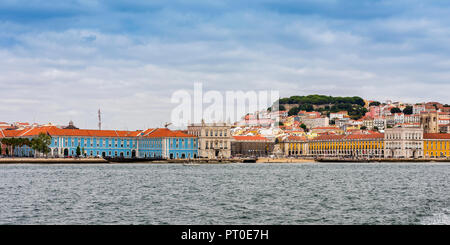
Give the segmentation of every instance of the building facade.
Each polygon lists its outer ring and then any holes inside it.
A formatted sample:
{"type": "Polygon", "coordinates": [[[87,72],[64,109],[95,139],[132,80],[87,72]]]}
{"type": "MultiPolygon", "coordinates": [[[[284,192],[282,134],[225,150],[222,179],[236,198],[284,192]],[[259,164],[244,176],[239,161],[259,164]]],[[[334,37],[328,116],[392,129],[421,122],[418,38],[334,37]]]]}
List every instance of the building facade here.
{"type": "Polygon", "coordinates": [[[261,136],[233,136],[231,143],[231,155],[234,157],[266,157],[272,154],[274,147],[274,141],[273,141],[261,136]]]}
{"type": "Polygon", "coordinates": [[[424,157],[429,158],[450,158],[450,134],[442,134],[434,133],[436,134],[427,133],[423,135],[424,141],[424,157]]]}
{"type": "Polygon", "coordinates": [[[393,128],[389,128],[385,130],[385,158],[419,158],[423,157],[423,131],[421,128],[395,127],[393,128]]]}
{"type": "Polygon", "coordinates": [[[198,156],[204,158],[212,159],[225,158],[231,158],[231,140],[232,138],[230,130],[231,130],[231,126],[225,123],[207,123],[203,122],[199,124],[192,124],[188,126],[188,134],[196,136],[198,139],[198,156]]]}
{"type": "Polygon", "coordinates": [[[427,112],[421,112],[420,117],[420,123],[423,128],[425,134],[426,133],[439,133],[438,115],[437,111],[431,111],[427,112]]]}
{"type": "MultiPolygon", "coordinates": [[[[172,131],[166,128],[160,129],[151,129],[143,131],[92,130],[76,129],[63,129],[53,126],[48,126],[22,130],[15,130],[14,135],[10,134],[8,137],[32,139],[42,133],[49,135],[51,139],[49,156],[54,157],[73,157],[77,156],[77,149],[81,150],[81,155],[89,157],[113,157],[136,158],[151,158],[174,159],[180,159],[195,158],[198,154],[198,141],[196,137],[179,132],[172,131]]],[[[35,156],[34,150],[27,146],[16,147],[14,154],[17,156],[35,156]]]]}

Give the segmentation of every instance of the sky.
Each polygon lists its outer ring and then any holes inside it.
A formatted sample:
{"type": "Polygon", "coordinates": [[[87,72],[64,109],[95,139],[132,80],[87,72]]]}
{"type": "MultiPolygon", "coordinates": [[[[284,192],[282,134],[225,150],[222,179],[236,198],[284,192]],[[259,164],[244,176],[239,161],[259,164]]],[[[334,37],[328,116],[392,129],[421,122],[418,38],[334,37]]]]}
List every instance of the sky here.
{"type": "Polygon", "coordinates": [[[204,90],[232,91],[279,90],[281,97],[296,95],[320,94],[336,96],[360,96],[366,99],[383,101],[388,99],[410,103],[432,101],[450,104],[450,1],[442,0],[421,1],[417,0],[305,0],[301,1],[286,0],[208,1],[184,0],[126,0],[64,0],[1,0],[0,5],[0,121],[11,122],[19,121],[62,124],[66,125],[71,120],[80,128],[97,128],[97,109],[102,111],[103,128],[135,130],[162,126],[170,120],[171,110],[178,105],[169,102],[175,90],[193,90],[193,83],[202,83],[204,90]]]}

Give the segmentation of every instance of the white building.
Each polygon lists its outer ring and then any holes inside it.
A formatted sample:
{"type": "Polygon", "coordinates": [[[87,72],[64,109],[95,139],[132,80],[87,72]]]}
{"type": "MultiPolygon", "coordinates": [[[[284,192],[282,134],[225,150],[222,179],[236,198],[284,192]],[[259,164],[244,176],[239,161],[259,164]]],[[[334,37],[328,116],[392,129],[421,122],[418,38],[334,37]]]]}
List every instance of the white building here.
{"type": "Polygon", "coordinates": [[[346,116],[349,114],[345,111],[341,111],[341,112],[334,113],[330,113],[330,120],[339,119],[343,119],[345,115],[346,116]]]}
{"type": "Polygon", "coordinates": [[[413,114],[411,115],[405,115],[404,118],[404,123],[420,123],[420,115],[418,114],[413,114]]]}
{"type": "Polygon", "coordinates": [[[321,117],[317,118],[306,118],[302,119],[302,123],[306,125],[308,128],[325,127],[329,126],[329,118],[327,117],[321,117]]]}
{"type": "Polygon", "coordinates": [[[373,123],[374,127],[376,127],[381,130],[385,129],[387,127],[386,123],[386,119],[382,117],[376,117],[375,119],[374,117],[373,123]]]}
{"type": "Polygon", "coordinates": [[[221,158],[231,158],[231,126],[225,123],[205,123],[203,122],[199,124],[192,124],[188,126],[188,134],[194,135],[198,137],[198,153],[200,157],[212,159],[221,158]]]}
{"type": "Polygon", "coordinates": [[[418,127],[414,128],[395,127],[393,128],[389,128],[385,130],[385,142],[384,153],[386,158],[418,158],[423,157],[423,129],[418,127]]]}
{"type": "Polygon", "coordinates": [[[425,111],[426,111],[426,106],[421,104],[419,105],[413,105],[413,114],[420,114],[420,112],[425,111]]]}

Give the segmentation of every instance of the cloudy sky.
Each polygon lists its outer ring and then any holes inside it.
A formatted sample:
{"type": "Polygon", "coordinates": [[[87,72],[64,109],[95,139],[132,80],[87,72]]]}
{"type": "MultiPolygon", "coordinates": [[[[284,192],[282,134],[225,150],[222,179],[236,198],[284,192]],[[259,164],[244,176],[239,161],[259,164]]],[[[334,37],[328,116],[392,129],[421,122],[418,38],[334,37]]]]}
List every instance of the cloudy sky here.
{"type": "Polygon", "coordinates": [[[2,0],[0,4],[0,121],[20,121],[65,124],[72,119],[81,128],[97,128],[97,109],[102,108],[104,128],[112,128],[133,130],[160,126],[170,120],[171,109],[177,105],[169,103],[172,93],[179,89],[193,89],[194,82],[202,82],[205,90],[279,90],[282,96],[317,94],[340,96],[361,96],[368,99],[384,100],[389,99],[408,102],[427,101],[450,102],[450,0],[420,0],[306,0],[302,1],[254,0],[240,1],[148,0],[64,0],[2,0]]]}

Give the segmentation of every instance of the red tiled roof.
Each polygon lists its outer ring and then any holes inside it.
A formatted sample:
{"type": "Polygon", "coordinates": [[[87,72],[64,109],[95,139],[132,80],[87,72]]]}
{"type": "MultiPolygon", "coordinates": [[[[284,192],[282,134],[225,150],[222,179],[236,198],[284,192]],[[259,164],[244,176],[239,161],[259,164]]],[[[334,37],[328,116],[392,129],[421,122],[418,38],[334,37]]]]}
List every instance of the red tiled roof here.
{"type": "Polygon", "coordinates": [[[348,140],[356,139],[369,139],[384,138],[384,134],[379,133],[375,133],[373,134],[360,134],[340,135],[325,135],[319,136],[313,139],[313,141],[336,140],[350,139],[348,140]]]}
{"type": "Polygon", "coordinates": [[[233,138],[237,141],[268,141],[268,139],[264,137],[260,136],[233,136],[233,138]]]}
{"type": "Polygon", "coordinates": [[[0,133],[0,137],[14,137],[35,136],[41,133],[47,134],[51,136],[79,136],[102,137],[136,137],[142,135],[146,137],[195,137],[195,136],[186,134],[180,131],[172,131],[166,128],[154,129],[148,129],[144,131],[139,130],[137,131],[103,130],[77,129],[64,129],[58,128],[54,126],[45,126],[43,127],[39,127],[21,130],[2,130],[2,133],[0,133]]]}
{"type": "Polygon", "coordinates": [[[316,127],[311,129],[314,129],[312,130],[317,129],[335,129],[336,130],[340,128],[334,127],[316,127]]]}
{"type": "Polygon", "coordinates": [[[344,135],[323,135],[316,137],[311,140],[315,141],[332,140],[339,140],[344,138],[346,136],[344,135]]]}
{"type": "Polygon", "coordinates": [[[16,137],[25,130],[4,130],[0,129],[0,137],[16,137]]]}
{"type": "Polygon", "coordinates": [[[375,133],[373,134],[362,134],[352,135],[348,135],[344,138],[349,139],[371,139],[380,138],[384,138],[384,134],[380,133],[375,133]]]}
{"type": "Polygon", "coordinates": [[[450,139],[450,134],[442,133],[425,133],[423,137],[425,139],[450,139]]]}
{"type": "Polygon", "coordinates": [[[290,141],[302,141],[306,140],[306,137],[302,136],[289,136],[286,138],[290,141]]]}
{"type": "Polygon", "coordinates": [[[171,131],[170,129],[166,128],[159,128],[157,129],[156,129],[151,132],[146,136],[145,137],[155,138],[164,137],[195,137],[197,136],[186,134],[180,131],[171,131]]]}

